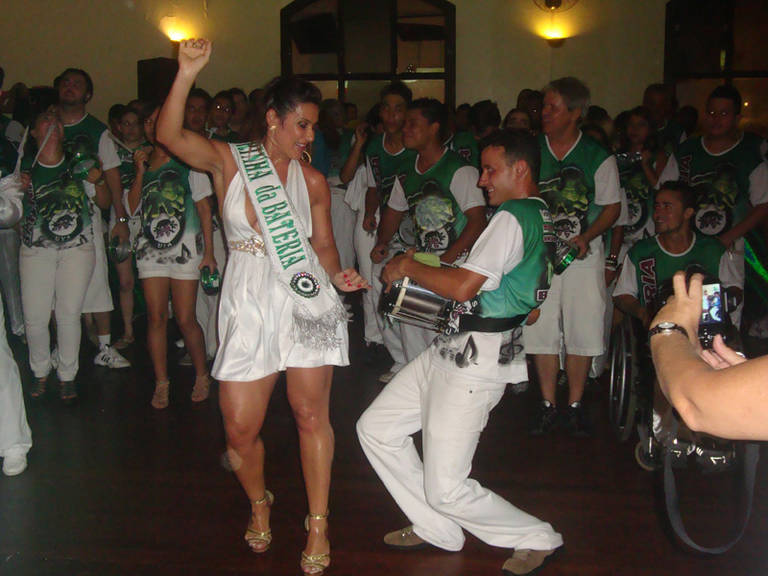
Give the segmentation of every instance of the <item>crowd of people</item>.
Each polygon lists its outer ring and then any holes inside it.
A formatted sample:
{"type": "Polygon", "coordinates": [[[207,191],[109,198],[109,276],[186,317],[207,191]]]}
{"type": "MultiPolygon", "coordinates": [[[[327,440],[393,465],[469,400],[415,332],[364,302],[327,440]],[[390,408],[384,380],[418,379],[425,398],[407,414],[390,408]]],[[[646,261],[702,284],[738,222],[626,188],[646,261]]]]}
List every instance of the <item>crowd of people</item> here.
{"type": "MultiPolygon", "coordinates": [[[[133,101],[111,107],[107,126],[86,111],[95,89],[86,70],[67,68],[48,89],[16,86],[4,94],[0,170],[7,184],[0,193],[0,258],[11,275],[0,274],[10,333],[25,341],[33,380],[25,387],[33,400],[46,395],[56,373],[58,397],[67,404],[76,400],[82,324],[98,349],[93,363],[112,369],[131,368],[120,350],[136,345],[135,295],[139,286],[147,314],[147,344],[156,383],[150,406],[160,411],[169,405],[168,322],[172,313],[195,375],[191,401],[205,402],[216,379],[230,462],[252,505],[245,539],[254,553],[266,553],[272,541],[268,515],[275,496],[266,488],[261,427],[279,372],[287,372],[287,394],[298,428],[308,505],[307,542],[299,561],[304,574],[320,574],[330,566],[328,498],[334,442],[328,407],[334,366],[348,365],[348,294],[362,290],[364,353],[370,362],[393,361],[378,380],[387,386],[356,423],[360,442],[370,463],[412,525],[384,536],[386,545],[405,549],[428,545],[459,551],[466,529],[488,544],[516,550],[502,567],[507,574],[528,574],[553,557],[564,541],[551,525],[527,514],[468,477],[474,451],[489,414],[508,386],[537,381],[542,399],[529,431],[540,436],[561,429],[580,437],[593,433],[582,399],[588,379],[602,375],[611,328],[626,314],[655,329],[654,304],[662,284],[693,263],[720,280],[736,304],[730,320],[739,327],[746,300],[753,308],[744,331],[763,338],[768,330],[764,304],[745,298],[745,250],[764,255],[768,202],[766,140],[739,128],[742,99],[733,86],[719,86],[709,95],[700,125],[692,107],[676,108],[670,86],[650,84],[638,106],[611,118],[605,109],[591,105],[588,86],[572,76],[554,80],[540,91],[525,89],[505,117],[490,99],[449,109],[435,98],[414,98],[407,85],[396,80],[381,90],[379,102],[360,120],[354,104],[322,99],[319,88],[299,78],[281,77],[247,95],[237,87],[211,95],[193,84],[212,54],[208,40],[181,42],[178,74],[165,102],[133,101]],[[409,281],[451,302],[436,326],[390,320],[378,309],[382,297],[407,289],[409,281]],[[114,303],[121,319],[120,337],[112,343],[114,303]],[[409,437],[423,429],[423,460],[409,437]],[[565,407],[558,405],[558,384],[568,385],[565,407]],[[110,293],[110,273],[119,293],[110,293]]],[[[4,336],[0,341],[0,363],[9,383],[3,383],[0,446],[6,475],[22,473],[31,444],[17,369],[4,336]]],[[[705,359],[711,368],[739,363],[721,339],[705,359]]],[[[660,430],[666,396],[676,398],[664,376],[654,408],[654,431],[660,430]]],[[[682,330],[661,326],[651,343],[692,330],[689,310],[682,330]]]]}

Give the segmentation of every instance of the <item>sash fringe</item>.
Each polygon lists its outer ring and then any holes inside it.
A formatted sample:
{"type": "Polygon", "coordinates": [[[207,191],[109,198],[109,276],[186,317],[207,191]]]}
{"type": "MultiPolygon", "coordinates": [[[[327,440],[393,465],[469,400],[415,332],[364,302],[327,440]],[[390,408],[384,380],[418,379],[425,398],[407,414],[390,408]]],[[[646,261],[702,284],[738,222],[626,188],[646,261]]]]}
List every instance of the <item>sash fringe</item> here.
{"type": "Polygon", "coordinates": [[[306,307],[294,301],[292,335],[294,340],[306,347],[319,350],[331,350],[336,349],[344,342],[338,335],[338,326],[347,323],[347,312],[340,303],[335,304],[332,308],[318,317],[313,315],[306,307]]]}

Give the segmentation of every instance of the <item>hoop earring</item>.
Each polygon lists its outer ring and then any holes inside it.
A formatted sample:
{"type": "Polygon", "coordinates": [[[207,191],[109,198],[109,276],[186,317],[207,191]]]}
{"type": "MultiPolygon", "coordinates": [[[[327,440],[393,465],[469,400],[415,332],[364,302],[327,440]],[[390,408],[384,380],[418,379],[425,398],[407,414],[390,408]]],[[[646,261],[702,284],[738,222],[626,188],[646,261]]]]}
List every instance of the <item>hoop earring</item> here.
{"type": "Polygon", "coordinates": [[[309,152],[305,150],[304,149],[301,156],[301,160],[308,164],[312,164],[312,158],[309,152]]]}

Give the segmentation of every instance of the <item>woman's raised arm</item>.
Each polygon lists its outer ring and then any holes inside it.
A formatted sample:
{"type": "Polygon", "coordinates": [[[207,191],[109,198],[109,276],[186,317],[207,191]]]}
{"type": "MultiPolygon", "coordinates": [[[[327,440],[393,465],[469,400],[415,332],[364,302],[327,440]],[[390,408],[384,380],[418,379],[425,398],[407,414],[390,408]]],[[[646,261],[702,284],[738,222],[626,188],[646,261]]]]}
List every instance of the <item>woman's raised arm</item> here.
{"type": "Polygon", "coordinates": [[[183,128],[184,113],[188,94],[198,74],[209,61],[212,47],[210,41],[202,39],[189,39],[181,42],[179,48],[179,68],[170,92],[161,109],[156,126],[156,137],[171,153],[193,168],[214,174],[223,172],[224,163],[213,142],[200,135],[183,128]]]}

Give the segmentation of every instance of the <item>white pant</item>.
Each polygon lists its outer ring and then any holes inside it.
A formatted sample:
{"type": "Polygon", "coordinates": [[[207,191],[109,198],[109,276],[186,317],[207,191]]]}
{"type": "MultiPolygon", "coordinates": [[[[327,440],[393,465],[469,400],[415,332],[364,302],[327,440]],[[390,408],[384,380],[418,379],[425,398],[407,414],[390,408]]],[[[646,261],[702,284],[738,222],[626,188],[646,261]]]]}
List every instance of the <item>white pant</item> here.
{"type": "Polygon", "coordinates": [[[381,279],[381,273],[388,259],[381,263],[373,264],[372,268],[371,293],[374,300],[377,312],[375,317],[384,344],[394,361],[391,372],[399,372],[407,362],[405,354],[401,335],[400,324],[394,324],[382,314],[378,312],[378,308],[382,292],[384,288],[381,279]]]}
{"type": "Polygon", "coordinates": [[[103,232],[103,222],[100,209],[92,202],[93,210],[92,222],[94,255],[94,266],[84,299],[82,312],[89,313],[109,312],[113,310],[114,306],[109,285],[108,272],[108,263],[103,232]]]}
{"type": "MultiPolygon", "coordinates": [[[[362,299],[364,326],[364,339],[366,343],[384,343],[377,320],[378,312],[378,298],[380,294],[375,292],[373,285],[373,265],[370,254],[376,243],[376,233],[364,230],[362,225],[365,215],[364,209],[358,212],[354,233],[354,245],[359,274],[368,281],[371,287],[363,293],[362,299]]],[[[375,216],[378,222],[379,215],[378,210],[375,216]]]]}
{"type": "Polygon", "coordinates": [[[7,342],[6,333],[4,327],[4,317],[2,303],[0,298],[0,458],[12,454],[26,454],[32,446],[31,432],[27,422],[20,378],[18,368],[7,342]]]}
{"type": "Polygon", "coordinates": [[[72,381],[78,372],[78,359],[81,336],[81,317],[86,290],[93,274],[95,258],[93,242],[76,247],[59,250],[52,248],[45,248],[21,246],[20,265],[23,307],[31,368],[36,378],[46,377],[51,368],[49,323],[52,308],[55,312],[58,356],[58,376],[61,381],[72,381]]]}
{"type": "Polygon", "coordinates": [[[406,362],[410,362],[414,360],[428,348],[437,335],[436,331],[400,322],[399,328],[403,351],[405,356],[406,362]]]}
{"type": "Polygon", "coordinates": [[[355,255],[353,241],[353,237],[356,219],[356,214],[344,200],[344,196],[345,190],[335,187],[331,189],[331,216],[333,233],[340,260],[342,270],[353,267],[355,262],[355,255]]]}
{"type": "MultiPolygon", "coordinates": [[[[218,317],[218,308],[220,292],[212,295],[207,295],[200,286],[196,298],[196,319],[203,332],[207,358],[214,358],[218,347],[218,335],[217,331],[218,317]]],[[[227,255],[222,228],[213,231],[213,241],[214,255],[222,282],[223,276],[226,267],[227,255]]]]}
{"type": "Polygon", "coordinates": [[[11,228],[0,230],[0,288],[2,292],[2,297],[8,309],[8,315],[12,333],[19,336],[24,334],[24,325],[19,278],[19,261],[20,239],[16,230],[11,228]]]}
{"type": "Polygon", "coordinates": [[[398,373],[363,414],[357,424],[357,432],[364,451],[372,466],[398,505],[414,525],[414,532],[429,543],[450,551],[461,550],[465,540],[462,527],[492,546],[546,550],[562,545],[562,537],[548,524],[522,511],[468,477],[476,447],[489,415],[504,393],[505,384],[474,380],[438,368],[431,360],[436,348],[431,347],[398,373]],[[422,429],[423,463],[410,435],[422,429]]]}

